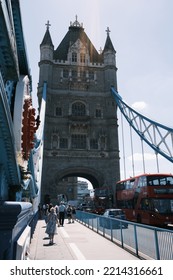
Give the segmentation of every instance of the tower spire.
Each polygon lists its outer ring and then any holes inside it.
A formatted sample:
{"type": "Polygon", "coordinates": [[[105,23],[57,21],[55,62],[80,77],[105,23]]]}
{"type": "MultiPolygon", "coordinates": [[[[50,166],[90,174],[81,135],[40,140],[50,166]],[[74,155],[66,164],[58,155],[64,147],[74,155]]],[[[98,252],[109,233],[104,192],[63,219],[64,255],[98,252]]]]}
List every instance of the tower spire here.
{"type": "Polygon", "coordinates": [[[47,26],[47,30],[49,30],[49,28],[51,25],[48,19],[47,22],[45,25],[47,26]]]}
{"type": "Polygon", "coordinates": [[[111,32],[108,26],[106,30],[105,30],[107,34],[108,37],[110,32],[111,32]]]}
{"type": "Polygon", "coordinates": [[[49,46],[54,47],[52,41],[50,33],[49,28],[51,25],[49,21],[49,19],[46,24],[45,24],[47,28],[46,27],[46,31],[44,37],[40,46],[46,45],[49,46]]]}
{"type": "Polygon", "coordinates": [[[103,52],[108,51],[113,51],[115,54],[115,49],[114,48],[111,40],[110,37],[109,33],[111,32],[108,26],[106,30],[105,30],[107,34],[107,38],[105,44],[103,52]]]}

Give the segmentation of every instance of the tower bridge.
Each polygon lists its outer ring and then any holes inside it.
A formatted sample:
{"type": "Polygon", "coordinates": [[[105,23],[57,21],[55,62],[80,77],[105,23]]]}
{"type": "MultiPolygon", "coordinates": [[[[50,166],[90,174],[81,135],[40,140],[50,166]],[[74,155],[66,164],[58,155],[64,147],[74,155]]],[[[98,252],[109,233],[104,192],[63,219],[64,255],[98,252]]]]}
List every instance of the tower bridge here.
{"type": "Polygon", "coordinates": [[[172,150],[172,135],[173,129],[153,121],[135,111],[123,101],[117,92],[117,81],[116,52],[111,40],[109,27],[106,31],[105,45],[102,51],[97,51],[85,32],[83,25],[79,23],[77,19],[71,23],[67,32],[59,45],[55,49],[52,41],[49,21],[46,26],[46,30],[40,45],[39,80],[38,89],[39,113],[37,117],[33,104],[32,81],[27,54],[25,47],[21,17],[20,0],[9,1],[1,1],[0,8],[0,36],[4,39],[0,41],[0,58],[1,62],[0,69],[0,259],[16,259],[16,243],[22,236],[23,244],[17,253],[19,258],[28,249],[30,237],[33,233],[37,219],[39,202],[43,203],[46,196],[50,194],[50,199],[55,203],[58,193],[69,193],[62,183],[62,179],[68,177],[84,177],[92,183],[94,188],[108,186],[110,193],[114,194],[116,181],[120,180],[120,155],[119,146],[117,108],[121,111],[127,121],[141,139],[154,150],[155,154],[160,154],[172,163],[173,159],[172,150]]]}
{"type": "Polygon", "coordinates": [[[50,194],[50,200],[54,202],[58,193],[65,193],[68,198],[68,187],[66,190],[60,179],[70,176],[84,177],[90,180],[94,188],[107,185],[113,195],[115,187],[115,182],[120,179],[119,160],[118,131],[116,103],[110,93],[110,84],[117,85],[115,51],[108,30],[104,50],[99,54],[85,32],[82,24],[75,20],[75,23],[71,23],[67,32],[57,48],[54,48],[51,36],[50,24],[46,26],[46,31],[40,46],[40,58],[39,67],[40,69],[38,89],[38,95],[39,101],[41,101],[43,84],[46,80],[47,86],[46,94],[47,96],[47,102],[45,114],[44,145],[42,187],[42,203],[50,194]]]}

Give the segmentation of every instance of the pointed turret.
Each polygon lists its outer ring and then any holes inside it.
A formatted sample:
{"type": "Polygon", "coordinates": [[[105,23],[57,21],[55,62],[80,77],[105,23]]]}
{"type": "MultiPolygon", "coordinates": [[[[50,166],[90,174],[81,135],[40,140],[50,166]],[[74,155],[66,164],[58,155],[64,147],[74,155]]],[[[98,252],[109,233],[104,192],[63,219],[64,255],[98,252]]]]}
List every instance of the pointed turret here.
{"type": "Polygon", "coordinates": [[[106,31],[107,33],[107,37],[103,52],[104,62],[105,65],[115,65],[115,56],[116,52],[113,45],[109,35],[110,31],[108,27],[106,31]]]}
{"type": "MultiPolygon", "coordinates": [[[[54,46],[52,42],[51,36],[49,30],[50,25],[49,21],[47,21],[46,26],[47,26],[45,34],[42,41],[40,45],[40,62],[39,62],[41,77],[39,83],[42,84],[45,80],[48,83],[51,78],[53,69],[53,63],[52,65],[53,60],[54,46]]],[[[39,102],[41,101],[40,99],[39,102]]]]}
{"type": "Polygon", "coordinates": [[[44,36],[41,44],[40,45],[41,56],[40,60],[52,60],[53,58],[54,46],[52,42],[51,36],[49,30],[50,25],[49,20],[46,25],[47,27],[47,29],[44,36]]]}
{"type": "Polygon", "coordinates": [[[107,36],[103,52],[102,51],[103,57],[103,58],[105,69],[105,88],[110,89],[110,86],[113,85],[117,90],[117,86],[116,71],[117,71],[116,64],[116,52],[113,45],[109,35],[110,31],[108,27],[106,31],[107,32],[107,36]]]}

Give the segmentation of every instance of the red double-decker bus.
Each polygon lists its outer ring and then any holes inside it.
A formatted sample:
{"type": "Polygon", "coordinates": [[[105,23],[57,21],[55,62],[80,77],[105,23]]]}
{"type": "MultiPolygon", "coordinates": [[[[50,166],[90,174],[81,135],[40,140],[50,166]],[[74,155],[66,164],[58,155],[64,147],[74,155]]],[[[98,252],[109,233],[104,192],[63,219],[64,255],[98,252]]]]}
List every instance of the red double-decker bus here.
{"type": "Polygon", "coordinates": [[[173,225],[173,174],[143,174],[124,180],[118,181],[116,185],[116,200],[117,208],[123,209],[126,215],[127,220],[135,222],[142,223],[150,225],[163,227],[164,226],[173,225]]]}
{"type": "Polygon", "coordinates": [[[112,207],[112,196],[108,187],[103,187],[99,188],[95,188],[94,195],[92,202],[93,206],[93,211],[91,212],[98,214],[103,214],[106,208],[108,208],[112,207]]]}

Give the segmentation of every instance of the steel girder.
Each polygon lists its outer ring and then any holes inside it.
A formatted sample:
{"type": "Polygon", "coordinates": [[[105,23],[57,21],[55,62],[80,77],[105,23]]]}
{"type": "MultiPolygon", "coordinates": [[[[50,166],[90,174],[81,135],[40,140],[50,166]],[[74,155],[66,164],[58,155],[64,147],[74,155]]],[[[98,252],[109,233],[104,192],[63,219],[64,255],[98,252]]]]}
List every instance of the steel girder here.
{"type": "Polygon", "coordinates": [[[160,154],[161,155],[171,162],[173,162],[173,128],[168,127],[152,120],[139,113],[126,104],[122,99],[122,98],[114,88],[115,87],[111,87],[111,91],[114,98],[116,102],[118,107],[130,125],[132,127],[142,140],[143,140],[154,150],[156,154],[160,154]]]}

